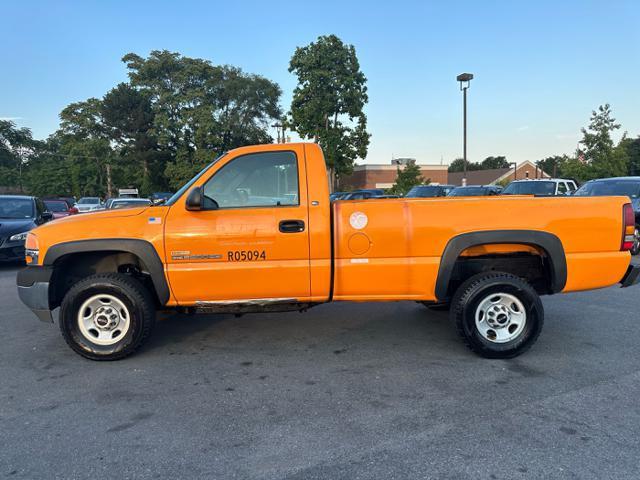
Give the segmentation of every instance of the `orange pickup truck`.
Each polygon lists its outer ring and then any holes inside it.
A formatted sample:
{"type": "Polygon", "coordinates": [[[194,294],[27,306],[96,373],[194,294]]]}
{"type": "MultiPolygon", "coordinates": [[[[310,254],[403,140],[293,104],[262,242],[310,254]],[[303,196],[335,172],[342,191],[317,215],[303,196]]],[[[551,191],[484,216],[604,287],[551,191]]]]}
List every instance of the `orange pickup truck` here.
{"type": "Polygon", "coordinates": [[[17,274],[19,297],[41,320],[52,321],[52,311],[59,307],[59,324],[63,337],[75,352],[94,360],[120,359],[134,352],[151,333],[157,309],[235,313],[300,310],[331,301],[413,301],[448,309],[462,339],[475,352],[488,358],[512,358],[531,347],[542,329],[544,313],[540,295],[600,288],[620,283],[625,287],[639,282],[639,268],[629,264],[634,231],[634,214],[627,197],[539,197],[521,196],[417,198],[330,202],[323,153],[317,145],[304,143],[253,146],[236,149],[216,159],[163,205],[78,215],[39,226],[26,239],[26,268],[17,274]]]}

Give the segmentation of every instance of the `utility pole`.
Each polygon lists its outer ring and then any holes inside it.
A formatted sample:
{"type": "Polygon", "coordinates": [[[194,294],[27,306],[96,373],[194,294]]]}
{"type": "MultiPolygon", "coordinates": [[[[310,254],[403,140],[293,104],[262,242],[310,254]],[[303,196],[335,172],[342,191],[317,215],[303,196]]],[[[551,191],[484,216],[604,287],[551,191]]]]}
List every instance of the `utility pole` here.
{"type": "Polygon", "coordinates": [[[460,85],[460,89],[463,93],[463,173],[462,186],[466,186],[467,182],[467,91],[470,85],[470,81],[474,78],[473,74],[468,73],[464,73],[457,76],[456,78],[460,85]]]}
{"type": "Polygon", "coordinates": [[[284,135],[284,125],[281,123],[277,122],[272,125],[273,128],[276,128],[277,134],[277,143],[284,143],[285,138],[284,135]],[[282,128],[282,141],[280,134],[282,128]]]}

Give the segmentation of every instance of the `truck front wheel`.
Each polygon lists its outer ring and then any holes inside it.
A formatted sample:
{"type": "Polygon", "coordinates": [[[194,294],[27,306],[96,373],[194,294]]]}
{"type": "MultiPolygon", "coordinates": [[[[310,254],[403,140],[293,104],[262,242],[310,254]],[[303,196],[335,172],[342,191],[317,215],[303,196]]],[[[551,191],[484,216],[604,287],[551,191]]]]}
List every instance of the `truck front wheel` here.
{"type": "Polygon", "coordinates": [[[544,310],[540,298],[535,290],[524,280],[511,274],[500,272],[491,272],[476,275],[466,280],[456,291],[452,300],[450,314],[455,323],[460,336],[471,350],[485,358],[512,358],[524,353],[535,343],[541,331],[544,320],[544,310]]]}
{"type": "Polygon", "coordinates": [[[92,360],[118,360],[131,354],[148,338],[155,321],[155,306],[150,294],[136,279],[123,274],[110,273],[93,275],[82,280],[72,286],[65,296],[61,305],[59,325],[63,336],[68,345],[77,353],[92,360]]]}

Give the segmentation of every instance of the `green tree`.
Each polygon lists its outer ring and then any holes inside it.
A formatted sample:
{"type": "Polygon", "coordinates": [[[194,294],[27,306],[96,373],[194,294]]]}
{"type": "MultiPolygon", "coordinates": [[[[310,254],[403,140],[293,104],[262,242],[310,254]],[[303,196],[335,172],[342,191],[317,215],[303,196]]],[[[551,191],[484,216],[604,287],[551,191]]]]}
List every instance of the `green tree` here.
{"type": "Polygon", "coordinates": [[[368,100],[365,74],[361,71],[354,46],[343,43],[336,35],[319,36],[318,40],[304,47],[298,47],[290,60],[289,71],[297,75],[298,83],[294,91],[289,116],[288,125],[303,138],[312,139],[322,146],[333,190],[338,188],[339,179],[352,173],[355,160],[366,157],[370,136],[366,129],[367,118],[363,110],[368,100]]]}
{"type": "Polygon", "coordinates": [[[620,127],[611,114],[611,109],[609,103],[598,107],[597,111],[593,111],[590,120],[589,127],[581,129],[584,138],[579,142],[582,144],[585,161],[590,167],[590,175],[594,177],[600,177],[621,176],[626,175],[628,158],[627,154],[624,148],[615,146],[611,134],[620,127]]]}
{"type": "Polygon", "coordinates": [[[39,143],[33,139],[31,131],[27,128],[18,128],[14,122],[9,120],[0,120],[0,186],[16,188],[21,192],[23,191],[23,173],[29,160],[33,155],[39,143]]]}
{"type": "Polygon", "coordinates": [[[63,109],[60,115],[61,120],[60,129],[56,133],[57,141],[50,144],[56,146],[57,150],[51,153],[68,160],[66,164],[72,184],[73,193],[78,196],[91,195],[109,196],[114,194],[113,170],[116,153],[113,148],[108,128],[105,124],[102,113],[102,100],[95,98],[90,98],[85,101],[73,103],[63,109]]]}
{"type": "Polygon", "coordinates": [[[538,168],[542,170],[545,173],[550,176],[566,176],[562,173],[566,162],[570,160],[570,157],[566,155],[553,155],[555,156],[550,156],[535,162],[538,168]]]}
{"type": "Polygon", "coordinates": [[[415,161],[410,161],[405,164],[404,168],[397,167],[397,176],[396,181],[393,186],[389,190],[390,193],[396,195],[404,195],[414,186],[430,182],[430,180],[425,181],[422,176],[420,168],[415,161]]]}
{"type": "Polygon", "coordinates": [[[236,67],[214,65],[207,60],[184,57],[177,53],[166,51],[153,51],[146,59],[130,52],[122,58],[129,71],[130,85],[148,97],[154,114],[152,126],[148,132],[156,139],[159,149],[168,153],[170,158],[164,173],[173,189],[179,187],[218,154],[229,149],[249,144],[266,143],[274,141],[267,131],[271,122],[282,116],[278,103],[281,91],[278,85],[260,76],[246,74],[236,67]]]}
{"type": "Polygon", "coordinates": [[[164,176],[165,163],[170,159],[170,155],[162,150],[159,146],[153,130],[154,114],[149,96],[126,83],[121,83],[106,94],[102,100],[101,111],[102,117],[108,136],[115,147],[119,157],[116,175],[119,173],[128,180],[123,180],[127,185],[137,187],[144,195],[148,195],[154,191],[166,189],[167,185],[164,176]]]}
{"type": "Polygon", "coordinates": [[[481,162],[482,169],[492,169],[509,168],[509,164],[505,156],[490,156],[481,162]]]}
{"type": "MultiPolygon", "coordinates": [[[[462,172],[464,169],[465,160],[461,158],[458,158],[451,162],[448,168],[448,172],[462,172]]],[[[467,160],[466,163],[467,167],[467,171],[472,171],[479,170],[483,169],[482,165],[477,163],[471,162],[467,160]]]]}
{"type": "Polygon", "coordinates": [[[628,138],[625,133],[619,144],[619,147],[625,150],[626,154],[628,158],[628,175],[635,176],[640,176],[640,136],[634,139],[628,138]]]}

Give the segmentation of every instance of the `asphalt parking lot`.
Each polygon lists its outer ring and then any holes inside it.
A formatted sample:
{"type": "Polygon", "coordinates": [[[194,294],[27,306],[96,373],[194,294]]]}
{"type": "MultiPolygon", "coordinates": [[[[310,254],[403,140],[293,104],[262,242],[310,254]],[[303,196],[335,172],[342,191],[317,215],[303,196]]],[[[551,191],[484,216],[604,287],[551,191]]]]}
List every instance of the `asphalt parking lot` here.
{"type": "Polygon", "coordinates": [[[636,478],[640,469],[640,365],[638,343],[640,331],[640,286],[544,298],[546,325],[533,350],[515,360],[491,361],[474,356],[460,343],[445,313],[432,312],[415,303],[335,304],[318,307],[304,314],[170,316],[160,321],[150,341],[137,355],[120,362],[98,363],[80,358],[66,346],[56,326],[41,323],[18,301],[14,280],[18,266],[0,266],[0,323],[3,341],[0,350],[0,478],[29,478],[395,479],[432,478],[489,479],[542,478],[636,478]]]}

